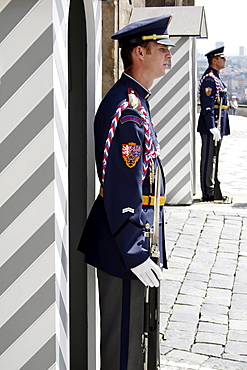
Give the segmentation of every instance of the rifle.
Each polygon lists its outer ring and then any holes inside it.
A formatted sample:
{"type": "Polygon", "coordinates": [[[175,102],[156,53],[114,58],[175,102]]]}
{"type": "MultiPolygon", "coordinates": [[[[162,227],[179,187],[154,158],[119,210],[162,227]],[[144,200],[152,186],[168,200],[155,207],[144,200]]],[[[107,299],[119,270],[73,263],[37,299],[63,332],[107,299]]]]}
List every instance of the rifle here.
{"type": "MultiPolygon", "coordinates": [[[[160,351],[159,328],[160,293],[160,289],[155,287],[151,288],[146,286],[144,304],[144,329],[142,345],[144,356],[144,370],[156,370],[160,369],[160,351]]],[[[150,230],[144,234],[150,237],[150,242],[149,255],[156,264],[160,265],[159,238],[159,223],[160,201],[160,165],[158,165],[156,172],[154,207],[154,224],[152,229],[150,229],[150,225],[146,225],[146,228],[150,230]]]]}
{"type": "MultiPolygon", "coordinates": [[[[214,188],[214,200],[221,200],[223,199],[220,187],[220,183],[218,179],[218,170],[219,156],[219,152],[221,143],[221,139],[220,141],[216,141],[215,139],[214,153],[213,158],[213,168],[214,188]]],[[[221,124],[222,108],[222,98],[220,98],[219,113],[218,121],[217,123],[217,127],[219,130],[220,132],[221,128],[221,124]]]]}

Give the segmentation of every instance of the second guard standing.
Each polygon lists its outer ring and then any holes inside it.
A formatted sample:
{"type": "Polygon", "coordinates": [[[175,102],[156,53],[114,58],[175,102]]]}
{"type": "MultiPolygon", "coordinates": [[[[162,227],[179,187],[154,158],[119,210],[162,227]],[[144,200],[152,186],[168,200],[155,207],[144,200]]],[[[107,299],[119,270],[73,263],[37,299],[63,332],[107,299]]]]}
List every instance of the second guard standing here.
{"type": "Polygon", "coordinates": [[[202,77],[199,84],[199,91],[201,107],[197,131],[200,133],[202,142],[200,170],[200,176],[202,195],[202,201],[212,201],[216,200],[224,202],[227,202],[228,198],[222,195],[218,185],[218,192],[221,196],[216,195],[215,186],[217,183],[217,172],[219,151],[223,136],[230,134],[228,111],[227,88],[226,86],[220,77],[219,73],[221,69],[225,68],[226,63],[226,59],[224,55],[224,46],[213,50],[205,55],[207,57],[209,65],[202,77]],[[217,155],[214,153],[217,148],[217,155]],[[216,141],[218,145],[214,145],[216,141]]]}

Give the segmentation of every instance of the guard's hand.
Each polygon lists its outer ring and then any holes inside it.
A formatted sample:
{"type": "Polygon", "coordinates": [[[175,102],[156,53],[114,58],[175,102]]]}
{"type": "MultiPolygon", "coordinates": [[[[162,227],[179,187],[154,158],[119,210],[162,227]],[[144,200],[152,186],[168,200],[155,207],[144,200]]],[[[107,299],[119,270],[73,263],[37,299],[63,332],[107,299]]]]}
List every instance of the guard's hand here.
{"type": "Polygon", "coordinates": [[[219,141],[221,139],[221,135],[219,129],[215,127],[208,130],[210,130],[210,131],[213,135],[213,140],[215,141],[219,141]]]}
{"type": "Polygon", "coordinates": [[[160,280],[162,280],[162,276],[163,276],[162,272],[159,266],[154,263],[151,259],[152,258],[148,258],[146,261],[139,265],[133,268],[131,268],[131,270],[145,286],[153,287],[155,286],[156,288],[159,287],[160,280]]]}

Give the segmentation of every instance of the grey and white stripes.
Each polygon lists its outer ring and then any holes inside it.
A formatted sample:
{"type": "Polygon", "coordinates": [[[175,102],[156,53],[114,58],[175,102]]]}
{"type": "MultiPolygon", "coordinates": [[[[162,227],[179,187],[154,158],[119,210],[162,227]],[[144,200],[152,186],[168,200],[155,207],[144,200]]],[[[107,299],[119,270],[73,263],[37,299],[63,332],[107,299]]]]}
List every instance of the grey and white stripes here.
{"type": "Polygon", "coordinates": [[[164,77],[157,81],[152,90],[152,95],[151,102],[153,119],[160,144],[162,161],[166,175],[167,187],[167,203],[172,204],[191,204],[193,197],[193,177],[192,173],[193,159],[193,128],[192,121],[193,99],[193,84],[192,59],[190,54],[192,49],[192,39],[187,37],[173,39],[177,46],[171,49],[173,55],[172,62],[172,69],[164,77]]]}
{"type": "Polygon", "coordinates": [[[67,28],[69,0],[2,0],[0,6],[1,74],[0,97],[0,190],[0,305],[1,309],[0,322],[0,368],[9,370],[26,369],[69,369],[68,284],[68,235],[67,202],[68,197],[67,168],[68,147],[67,140],[68,125],[67,118],[67,28]]]}

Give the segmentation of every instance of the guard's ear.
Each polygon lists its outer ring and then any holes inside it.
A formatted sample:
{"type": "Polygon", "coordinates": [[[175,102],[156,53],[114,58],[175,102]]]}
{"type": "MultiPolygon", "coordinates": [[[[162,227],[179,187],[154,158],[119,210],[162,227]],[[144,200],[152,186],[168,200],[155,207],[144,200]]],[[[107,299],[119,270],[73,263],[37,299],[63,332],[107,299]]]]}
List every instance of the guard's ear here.
{"type": "Polygon", "coordinates": [[[139,58],[142,58],[144,54],[143,55],[143,50],[142,46],[137,46],[136,49],[136,53],[139,58]]]}
{"type": "Polygon", "coordinates": [[[139,45],[137,46],[133,49],[133,52],[132,57],[136,59],[137,60],[138,60],[142,61],[144,58],[144,54],[142,46],[139,45]]]}

